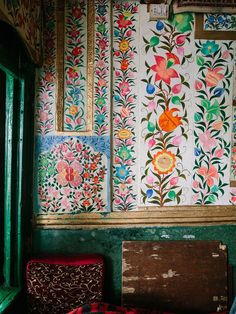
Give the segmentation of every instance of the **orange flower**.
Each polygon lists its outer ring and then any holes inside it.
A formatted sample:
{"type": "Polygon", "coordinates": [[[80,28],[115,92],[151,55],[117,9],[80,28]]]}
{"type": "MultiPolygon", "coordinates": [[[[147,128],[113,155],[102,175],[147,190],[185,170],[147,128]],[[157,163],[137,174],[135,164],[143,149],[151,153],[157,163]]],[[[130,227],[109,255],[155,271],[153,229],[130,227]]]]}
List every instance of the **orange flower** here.
{"type": "Polygon", "coordinates": [[[175,155],[171,153],[172,152],[166,150],[162,150],[162,151],[155,154],[153,158],[152,163],[154,167],[154,170],[158,172],[158,174],[166,174],[170,173],[174,169],[176,160],[175,155]]]}
{"type": "Polygon", "coordinates": [[[159,56],[155,56],[155,58],[156,64],[152,65],[151,68],[155,73],[156,71],[155,80],[155,81],[162,80],[166,83],[169,84],[170,84],[170,80],[173,78],[177,78],[178,76],[178,74],[174,69],[170,68],[173,64],[179,64],[179,60],[178,57],[171,53],[168,53],[167,55],[167,59],[166,59],[163,57],[159,56]]]}
{"type": "Polygon", "coordinates": [[[208,186],[211,187],[214,185],[214,179],[218,179],[218,172],[214,165],[210,165],[209,168],[204,167],[200,167],[197,172],[204,177],[208,186]]]}
{"type": "Polygon", "coordinates": [[[84,200],[82,204],[83,206],[88,207],[90,204],[91,203],[87,200],[84,200]]]}
{"type": "Polygon", "coordinates": [[[217,85],[221,79],[222,80],[224,77],[225,76],[221,73],[218,72],[224,69],[220,68],[215,68],[214,70],[208,69],[208,72],[206,76],[206,83],[208,87],[212,87],[217,85]]]}
{"type": "Polygon", "coordinates": [[[69,113],[72,115],[76,115],[78,112],[78,108],[74,105],[72,105],[69,109],[69,113]]]}
{"type": "Polygon", "coordinates": [[[129,42],[127,40],[123,40],[119,43],[119,47],[120,51],[125,52],[129,49],[129,42]]]}
{"type": "Polygon", "coordinates": [[[97,168],[97,164],[96,163],[92,163],[90,166],[91,171],[92,170],[96,170],[97,168]]]}
{"type": "Polygon", "coordinates": [[[121,70],[125,71],[126,70],[127,70],[129,64],[128,60],[123,60],[121,63],[121,70]]]}
{"type": "Polygon", "coordinates": [[[181,119],[181,118],[177,116],[173,116],[173,115],[174,112],[178,112],[179,110],[175,108],[171,109],[167,109],[160,115],[159,120],[159,125],[162,130],[166,132],[170,132],[174,130],[180,125],[182,124],[181,119]]]}

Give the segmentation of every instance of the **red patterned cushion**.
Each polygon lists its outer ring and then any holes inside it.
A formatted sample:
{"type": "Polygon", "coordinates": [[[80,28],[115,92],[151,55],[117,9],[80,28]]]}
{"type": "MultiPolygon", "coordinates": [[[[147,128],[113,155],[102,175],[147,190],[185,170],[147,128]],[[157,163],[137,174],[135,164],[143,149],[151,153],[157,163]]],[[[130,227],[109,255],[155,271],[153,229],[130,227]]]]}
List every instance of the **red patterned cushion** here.
{"type": "Polygon", "coordinates": [[[104,272],[104,262],[102,257],[97,255],[81,255],[81,256],[69,258],[47,258],[33,259],[28,262],[26,275],[27,283],[27,289],[28,307],[29,313],[40,314],[45,314],[49,313],[58,314],[64,314],[72,309],[80,306],[85,303],[98,302],[102,300],[102,296],[104,272]]]}

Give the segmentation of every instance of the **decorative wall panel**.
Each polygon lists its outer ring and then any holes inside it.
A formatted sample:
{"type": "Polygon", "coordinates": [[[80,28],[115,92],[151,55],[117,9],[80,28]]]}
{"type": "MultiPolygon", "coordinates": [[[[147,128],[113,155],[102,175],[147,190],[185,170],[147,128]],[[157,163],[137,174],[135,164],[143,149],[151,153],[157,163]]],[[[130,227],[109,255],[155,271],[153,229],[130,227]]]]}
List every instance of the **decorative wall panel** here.
{"type": "Polygon", "coordinates": [[[236,31],[236,15],[226,14],[204,14],[204,27],[203,25],[204,30],[209,30],[216,31],[214,30],[221,31],[236,31]]]}
{"type": "Polygon", "coordinates": [[[39,136],[36,145],[37,149],[36,156],[36,162],[37,176],[35,184],[37,198],[36,199],[35,210],[39,213],[69,213],[92,212],[96,211],[101,212],[109,211],[109,165],[110,153],[109,138],[103,137],[81,137],[77,138],[73,137],[51,137],[47,136],[44,140],[39,136]]]}
{"type": "Polygon", "coordinates": [[[196,107],[194,116],[195,126],[194,132],[195,142],[195,159],[193,181],[193,203],[201,205],[216,204],[227,204],[229,199],[229,175],[230,161],[231,141],[230,137],[232,126],[232,95],[233,75],[234,45],[232,41],[223,42],[209,41],[196,41],[196,79],[195,83],[196,97],[196,107]]]}
{"type": "Polygon", "coordinates": [[[193,151],[191,135],[192,115],[193,108],[191,101],[193,97],[191,90],[192,84],[193,60],[194,51],[192,30],[193,26],[193,14],[180,14],[175,16],[173,20],[167,21],[148,22],[148,16],[143,8],[142,14],[140,43],[141,51],[140,60],[141,66],[140,71],[141,75],[140,96],[140,132],[139,136],[140,142],[139,154],[140,168],[140,205],[159,206],[182,204],[189,204],[189,187],[191,183],[191,163],[193,151]]]}
{"type": "Polygon", "coordinates": [[[137,195],[137,134],[136,130],[137,126],[138,100],[137,96],[138,92],[138,60],[137,56],[138,48],[138,16],[138,2],[129,2],[115,1],[113,8],[113,27],[114,31],[113,38],[114,85],[113,96],[113,185],[114,198],[113,209],[126,211],[137,208],[136,193],[137,195]]]}

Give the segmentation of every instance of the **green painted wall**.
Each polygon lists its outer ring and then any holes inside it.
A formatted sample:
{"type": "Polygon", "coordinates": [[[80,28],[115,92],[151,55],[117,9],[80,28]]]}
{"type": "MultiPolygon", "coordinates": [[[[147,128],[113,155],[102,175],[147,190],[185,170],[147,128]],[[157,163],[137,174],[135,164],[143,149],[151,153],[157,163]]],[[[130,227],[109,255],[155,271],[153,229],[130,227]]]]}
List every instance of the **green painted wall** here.
{"type": "Polygon", "coordinates": [[[116,303],[120,302],[121,289],[122,249],[122,240],[159,240],[163,241],[170,240],[218,240],[227,245],[228,247],[229,262],[234,268],[234,292],[236,295],[236,225],[230,225],[228,226],[190,227],[151,227],[139,228],[117,229],[68,230],[51,230],[35,229],[33,235],[33,252],[34,256],[53,255],[74,255],[82,253],[101,253],[105,258],[106,267],[105,282],[105,289],[106,301],[116,303]]]}

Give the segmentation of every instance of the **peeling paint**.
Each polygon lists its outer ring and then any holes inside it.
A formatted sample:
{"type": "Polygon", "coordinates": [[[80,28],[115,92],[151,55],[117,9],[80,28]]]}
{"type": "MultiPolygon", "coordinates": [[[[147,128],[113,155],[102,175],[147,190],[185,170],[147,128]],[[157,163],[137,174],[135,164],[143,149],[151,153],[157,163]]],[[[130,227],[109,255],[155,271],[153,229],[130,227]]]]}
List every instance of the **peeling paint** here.
{"type": "Polygon", "coordinates": [[[135,292],[135,289],[131,287],[123,287],[123,294],[131,294],[135,292]]]}
{"type": "Polygon", "coordinates": [[[190,235],[192,234],[188,235],[184,235],[183,238],[186,239],[195,239],[195,235],[190,235]]]}
{"type": "Polygon", "coordinates": [[[215,258],[219,257],[220,255],[217,253],[212,252],[212,257],[215,258]]]}
{"type": "Polygon", "coordinates": [[[134,276],[128,277],[123,276],[123,280],[124,282],[131,281],[135,281],[139,280],[139,277],[138,276],[134,276]]]}
{"type": "Polygon", "coordinates": [[[130,264],[126,263],[126,261],[127,260],[123,259],[123,272],[127,271],[133,268],[132,267],[130,264]]]}
{"type": "Polygon", "coordinates": [[[219,249],[225,251],[226,249],[226,245],[222,244],[220,244],[219,247],[219,249]]]}
{"type": "Polygon", "coordinates": [[[162,276],[164,279],[171,278],[176,276],[180,276],[180,274],[177,274],[175,270],[174,272],[172,269],[169,269],[167,273],[163,273],[162,276]]]}

